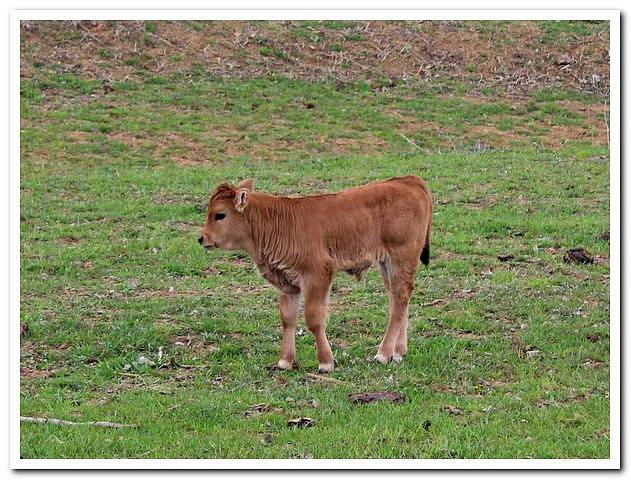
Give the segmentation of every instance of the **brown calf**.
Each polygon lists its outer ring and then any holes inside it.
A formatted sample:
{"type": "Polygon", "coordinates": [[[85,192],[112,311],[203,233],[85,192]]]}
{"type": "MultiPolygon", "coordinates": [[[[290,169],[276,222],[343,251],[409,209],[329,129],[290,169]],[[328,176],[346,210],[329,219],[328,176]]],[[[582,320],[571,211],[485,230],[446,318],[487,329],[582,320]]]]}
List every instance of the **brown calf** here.
{"type": "Polygon", "coordinates": [[[334,358],[325,333],[328,297],[334,275],[341,270],[360,278],[373,264],[378,264],[389,298],[389,324],[374,360],[384,363],[391,361],[400,362],[407,351],[408,307],[419,259],[426,265],[429,261],[429,240],[432,212],[431,194],[424,181],[414,175],[373,183],[332,194],[293,198],[276,196],[254,191],[252,180],[245,180],[235,187],[223,182],[210,198],[207,217],[199,242],[204,248],[239,249],[247,251],[264,277],[280,291],[280,313],[283,329],[282,351],[278,367],[291,370],[295,355],[295,327],[303,295],[305,304],[304,313],[308,327],[315,337],[320,372],[333,371],[334,358]]]}

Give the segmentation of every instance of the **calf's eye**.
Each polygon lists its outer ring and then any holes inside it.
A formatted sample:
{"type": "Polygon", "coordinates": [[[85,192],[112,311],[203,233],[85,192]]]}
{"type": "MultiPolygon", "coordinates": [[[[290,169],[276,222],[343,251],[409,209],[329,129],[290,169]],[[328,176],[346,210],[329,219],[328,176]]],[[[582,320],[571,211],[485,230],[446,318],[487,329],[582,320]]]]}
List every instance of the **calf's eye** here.
{"type": "Polygon", "coordinates": [[[225,218],[225,213],[218,213],[216,214],[215,215],[215,221],[221,220],[221,219],[225,218]]]}

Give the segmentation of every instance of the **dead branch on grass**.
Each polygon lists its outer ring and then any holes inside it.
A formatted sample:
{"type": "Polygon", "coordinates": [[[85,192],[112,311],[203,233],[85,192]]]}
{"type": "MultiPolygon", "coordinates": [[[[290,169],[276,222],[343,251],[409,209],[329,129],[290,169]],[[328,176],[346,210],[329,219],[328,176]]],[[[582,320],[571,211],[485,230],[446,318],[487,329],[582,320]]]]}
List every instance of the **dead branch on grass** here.
{"type": "Polygon", "coordinates": [[[20,423],[50,424],[64,426],[78,426],[85,425],[112,428],[137,428],[137,425],[129,424],[120,424],[107,421],[85,422],[75,422],[53,418],[35,417],[30,417],[20,416],[20,423]]]}

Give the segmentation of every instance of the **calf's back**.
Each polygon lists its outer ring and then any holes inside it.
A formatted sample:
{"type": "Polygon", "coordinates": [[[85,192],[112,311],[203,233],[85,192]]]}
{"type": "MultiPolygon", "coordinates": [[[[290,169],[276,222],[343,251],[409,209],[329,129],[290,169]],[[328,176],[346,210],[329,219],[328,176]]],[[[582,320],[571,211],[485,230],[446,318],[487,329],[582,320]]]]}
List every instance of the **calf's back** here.
{"type": "Polygon", "coordinates": [[[332,194],[294,198],[278,197],[255,192],[251,199],[249,215],[255,241],[260,245],[262,257],[276,257],[276,263],[309,265],[328,261],[335,270],[351,270],[380,261],[393,252],[411,250],[419,255],[428,240],[432,212],[431,195],[423,180],[413,175],[369,184],[332,194]]]}

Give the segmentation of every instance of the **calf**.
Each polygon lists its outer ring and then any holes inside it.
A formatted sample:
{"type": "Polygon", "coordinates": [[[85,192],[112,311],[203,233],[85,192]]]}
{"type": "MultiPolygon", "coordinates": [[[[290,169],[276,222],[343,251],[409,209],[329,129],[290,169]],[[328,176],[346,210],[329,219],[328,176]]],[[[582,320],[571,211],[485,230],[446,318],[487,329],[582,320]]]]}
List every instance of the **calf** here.
{"type": "Polygon", "coordinates": [[[222,183],[211,196],[206,221],[198,241],[204,248],[243,249],[250,255],[263,276],[280,291],[280,314],[283,330],[281,354],[277,367],[291,370],[295,355],[295,326],[303,296],[305,321],[315,338],[320,372],[331,372],[334,367],[334,359],[325,331],[329,292],[335,274],[341,270],[360,278],[374,264],[378,263],[389,299],[389,321],[385,335],[374,358],[381,363],[400,362],[407,351],[408,308],[419,260],[427,265],[429,261],[429,242],[432,212],[431,194],[423,180],[413,175],[369,184],[335,193],[294,198],[277,196],[254,191],[252,179],[243,181],[237,186],[222,183]]]}

